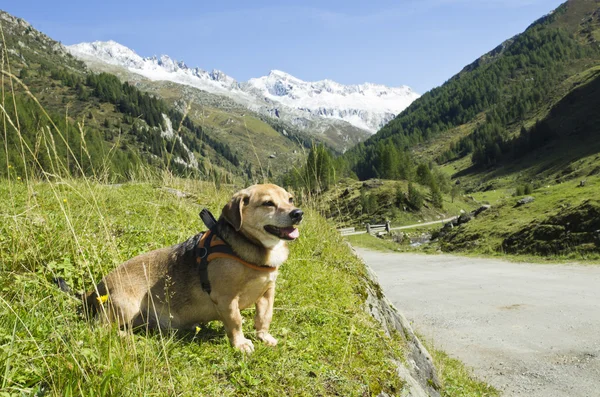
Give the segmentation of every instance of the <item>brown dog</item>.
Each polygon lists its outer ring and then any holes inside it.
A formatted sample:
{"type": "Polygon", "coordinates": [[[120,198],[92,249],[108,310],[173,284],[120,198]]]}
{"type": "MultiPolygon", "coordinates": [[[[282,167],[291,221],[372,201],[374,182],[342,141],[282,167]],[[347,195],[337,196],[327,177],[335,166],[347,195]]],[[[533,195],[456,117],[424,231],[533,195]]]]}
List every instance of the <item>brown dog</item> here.
{"type": "Polygon", "coordinates": [[[245,352],[252,352],[254,348],[252,342],[243,335],[241,310],[256,304],[255,327],[258,339],[269,345],[277,345],[277,340],[268,332],[272,317],[277,268],[288,258],[288,248],[285,240],[293,240],[300,236],[295,226],[302,220],[303,212],[294,206],[292,196],[284,189],[275,185],[253,185],[236,193],[225,207],[215,227],[211,229],[221,245],[227,244],[236,256],[218,255],[208,255],[208,259],[213,258],[207,267],[207,277],[211,287],[203,289],[198,264],[207,252],[198,249],[202,234],[193,237],[182,243],[140,255],[125,262],[103,279],[96,289],[86,295],[87,310],[99,313],[107,321],[116,322],[121,326],[147,326],[157,328],[193,329],[196,324],[216,320],[222,320],[231,345],[245,352]]]}

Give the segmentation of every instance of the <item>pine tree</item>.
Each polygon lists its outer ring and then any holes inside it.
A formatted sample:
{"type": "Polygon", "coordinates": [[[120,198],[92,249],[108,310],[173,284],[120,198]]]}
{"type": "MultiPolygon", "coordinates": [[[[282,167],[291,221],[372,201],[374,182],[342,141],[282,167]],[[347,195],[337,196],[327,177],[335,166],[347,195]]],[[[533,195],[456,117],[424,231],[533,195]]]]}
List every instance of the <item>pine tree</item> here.
{"type": "Polygon", "coordinates": [[[412,183],[409,183],[408,188],[408,203],[411,208],[415,211],[418,211],[422,208],[423,204],[423,197],[419,191],[414,187],[412,183]]]}

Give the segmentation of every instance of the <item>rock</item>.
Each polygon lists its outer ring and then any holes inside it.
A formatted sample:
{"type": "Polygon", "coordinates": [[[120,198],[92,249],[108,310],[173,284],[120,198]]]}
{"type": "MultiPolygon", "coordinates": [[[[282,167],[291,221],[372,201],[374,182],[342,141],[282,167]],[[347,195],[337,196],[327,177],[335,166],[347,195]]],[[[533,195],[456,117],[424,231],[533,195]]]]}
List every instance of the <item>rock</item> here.
{"type": "Polygon", "coordinates": [[[473,217],[471,214],[461,214],[457,219],[457,224],[460,225],[467,223],[471,221],[473,217]]]}
{"type": "Polygon", "coordinates": [[[431,356],[414,332],[409,322],[384,295],[378,282],[375,273],[365,264],[368,274],[367,297],[365,304],[367,311],[382,325],[384,332],[389,336],[394,330],[405,339],[408,350],[405,363],[396,361],[398,376],[405,381],[405,385],[398,395],[416,397],[440,397],[439,391],[441,384],[431,356]]]}
{"type": "Polygon", "coordinates": [[[363,187],[367,188],[368,189],[376,188],[384,185],[384,183],[380,180],[376,179],[373,179],[363,182],[363,187]]]}
{"type": "Polygon", "coordinates": [[[527,196],[517,201],[517,203],[515,206],[515,207],[519,207],[521,206],[532,202],[536,200],[535,199],[533,196],[527,196]]]}
{"type": "Polygon", "coordinates": [[[191,194],[181,191],[177,189],[166,187],[165,187],[162,189],[174,195],[179,198],[187,198],[192,196],[191,194]]]}
{"type": "Polygon", "coordinates": [[[478,209],[477,209],[472,212],[472,216],[475,217],[477,216],[483,212],[489,210],[491,207],[491,205],[486,205],[488,204],[480,206],[478,209]]]}

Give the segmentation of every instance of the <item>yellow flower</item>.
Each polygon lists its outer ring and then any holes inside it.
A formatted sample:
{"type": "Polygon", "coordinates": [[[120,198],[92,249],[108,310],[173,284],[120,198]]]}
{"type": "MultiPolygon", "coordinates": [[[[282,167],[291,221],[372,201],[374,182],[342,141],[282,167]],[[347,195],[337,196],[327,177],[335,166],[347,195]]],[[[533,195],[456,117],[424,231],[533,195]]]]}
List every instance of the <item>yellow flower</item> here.
{"type": "Polygon", "coordinates": [[[66,203],[67,201],[66,197],[65,199],[64,197],[63,202],[66,203]]]}
{"type": "Polygon", "coordinates": [[[196,326],[195,329],[195,334],[198,334],[201,330],[202,329],[198,326],[196,326]]]}
{"type": "Polygon", "coordinates": [[[9,164],[8,167],[9,169],[13,168],[12,165],[9,164]]]}
{"type": "Polygon", "coordinates": [[[21,177],[19,176],[18,175],[17,180],[21,180],[21,177]]]}
{"type": "Polygon", "coordinates": [[[96,298],[99,303],[101,304],[105,303],[108,299],[108,295],[101,295],[96,298]]]}

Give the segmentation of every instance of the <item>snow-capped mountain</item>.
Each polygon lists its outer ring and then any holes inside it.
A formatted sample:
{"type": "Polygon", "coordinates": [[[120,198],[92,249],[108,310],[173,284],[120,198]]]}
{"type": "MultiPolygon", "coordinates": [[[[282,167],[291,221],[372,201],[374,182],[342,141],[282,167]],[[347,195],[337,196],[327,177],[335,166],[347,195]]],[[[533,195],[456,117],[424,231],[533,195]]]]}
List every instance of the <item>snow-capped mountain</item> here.
{"type": "Polygon", "coordinates": [[[308,113],[313,116],[344,120],[357,127],[375,132],[412,103],[419,96],[406,86],[394,88],[368,83],[357,85],[343,85],[330,80],[325,80],[314,82],[306,82],[284,72],[273,70],[266,76],[250,79],[247,83],[247,90],[270,100],[308,113]]]}
{"type": "Polygon", "coordinates": [[[238,82],[233,78],[218,70],[208,71],[195,67],[189,67],[183,62],[174,60],[165,55],[143,58],[132,50],[114,41],[77,44],[67,47],[72,54],[88,62],[98,62],[125,68],[129,71],[155,81],[163,80],[194,87],[214,94],[226,96],[254,111],[282,119],[296,126],[317,129],[323,131],[331,127],[332,123],[340,121],[348,123],[357,128],[373,133],[383,126],[420,96],[405,85],[393,88],[369,83],[357,85],[343,85],[330,80],[306,82],[281,71],[273,70],[266,76],[251,79],[247,82],[238,82]]]}

